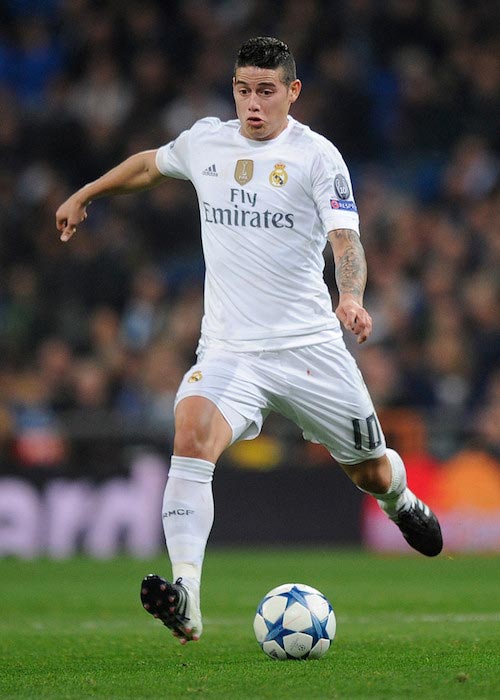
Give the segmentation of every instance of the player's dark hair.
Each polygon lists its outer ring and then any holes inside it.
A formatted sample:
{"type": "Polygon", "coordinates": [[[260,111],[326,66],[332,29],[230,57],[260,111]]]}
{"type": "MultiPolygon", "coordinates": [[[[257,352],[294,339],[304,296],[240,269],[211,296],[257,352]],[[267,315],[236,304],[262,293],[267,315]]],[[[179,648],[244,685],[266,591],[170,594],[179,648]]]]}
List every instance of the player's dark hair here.
{"type": "Polygon", "coordinates": [[[288,86],[296,79],[296,65],[292,54],[287,45],[282,41],[276,38],[270,37],[254,37],[244,42],[239,49],[235,65],[235,69],[247,66],[262,68],[276,69],[283,68],[283,83],[288,86]]]}

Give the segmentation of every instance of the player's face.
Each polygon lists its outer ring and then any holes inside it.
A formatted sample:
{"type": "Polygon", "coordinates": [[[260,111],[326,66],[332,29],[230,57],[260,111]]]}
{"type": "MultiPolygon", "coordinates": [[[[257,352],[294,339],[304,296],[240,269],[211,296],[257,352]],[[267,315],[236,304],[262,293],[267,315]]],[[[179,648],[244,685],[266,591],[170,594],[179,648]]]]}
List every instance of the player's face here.
{"type": "Polygon", "coordinates": [[[287,127],[287,116],[290,106],[299,96],[301,85],[300,80],[295,80],[288,86],[282,82],[283,68],[271,69],[249,66],[237,68],[233,82],[233,93],[235,101],[237,115],[241,123],[241,132],[245,137],[256,140],[266,140],[273,139],[287,127]]]}

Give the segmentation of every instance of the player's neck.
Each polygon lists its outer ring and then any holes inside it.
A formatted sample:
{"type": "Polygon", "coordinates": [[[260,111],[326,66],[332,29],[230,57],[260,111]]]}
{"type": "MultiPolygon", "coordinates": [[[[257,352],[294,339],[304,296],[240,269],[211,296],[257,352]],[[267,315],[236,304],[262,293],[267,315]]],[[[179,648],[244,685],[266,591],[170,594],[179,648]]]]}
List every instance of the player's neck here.
{"type": "Polygon", "coordinates": [[[263,144],[271,142],[275,140],[285,131],[286,131],[290,123],[291,118],[287,115],[286,119],[280,127],[267,136],[259,137],[258,133],[247,133],[247,130],[241,125],[239,130],[241,135],[248,140],[263,144]]]}

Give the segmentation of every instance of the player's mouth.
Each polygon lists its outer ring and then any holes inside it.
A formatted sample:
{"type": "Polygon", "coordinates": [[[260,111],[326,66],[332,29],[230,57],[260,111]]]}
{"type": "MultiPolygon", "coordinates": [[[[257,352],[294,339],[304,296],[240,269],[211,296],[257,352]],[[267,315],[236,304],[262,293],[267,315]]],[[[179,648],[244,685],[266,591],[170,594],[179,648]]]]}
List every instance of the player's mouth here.
{"type": "Polygon", "coordinates": [[[250,117],[248,118],[247,119],[247,123],[254,127],[263,125],[264,121],[259,117],[250,117]]]}

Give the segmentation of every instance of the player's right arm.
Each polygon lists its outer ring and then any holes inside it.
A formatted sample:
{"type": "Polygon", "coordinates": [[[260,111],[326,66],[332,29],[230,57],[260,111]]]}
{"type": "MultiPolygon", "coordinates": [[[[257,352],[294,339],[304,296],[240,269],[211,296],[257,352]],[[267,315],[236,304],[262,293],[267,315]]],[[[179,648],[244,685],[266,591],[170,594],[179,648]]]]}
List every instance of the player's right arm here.
{"type": "Polygon", "coordinates": [[[367,276],[367,272],[365,254],[357,232],[349,229],[335,229],[329,232],[329,238],[334,254],[336,280],[339,293],[339,303],[335,311],[336,315],[345,327],[353,332],[357,337],[358,343],[364,343],[368,338],[372,329],[372,318],[363,306],[363,297],[367,276]]]}
{"type": "Polygon", "coordinates": [[[77,226],[87,217],[87,207],[92,200],[105,196],[135,192],[149,189],[160,183],[165,177],[158,169],[156,162],[156,150],[148,150],[133,155],[94,181],[87,184],[70,196],[58,209],[56,213],[56,225],[61,234],[60,239],[66,243],[76,231],[77,226]]]}

